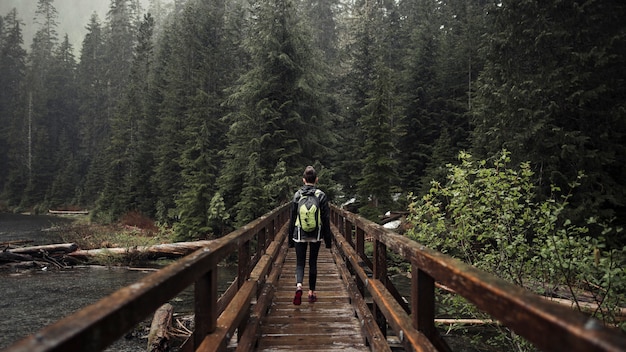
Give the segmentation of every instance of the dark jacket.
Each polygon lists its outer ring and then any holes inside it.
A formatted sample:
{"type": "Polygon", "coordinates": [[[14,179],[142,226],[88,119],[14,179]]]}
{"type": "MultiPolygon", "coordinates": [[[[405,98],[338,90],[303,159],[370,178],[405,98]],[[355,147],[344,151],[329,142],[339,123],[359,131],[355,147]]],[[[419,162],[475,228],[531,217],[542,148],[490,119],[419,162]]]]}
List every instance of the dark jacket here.
{"type": "Polygon", "coordinates": [[[319,190],[318,195],[320,206],[321,228],[321,237],[325,243],[326,248],[331,248],[330,214],[328,199],[324,192],[312,185],[304,185],[295,193],[293,198],[291,212],[289,228],[289,247],[294,247],[294,239],[296,235],[296,230],[295,226],[298,208],[298,203],[301,194],[311,192],[312,194],[315,190],[319,190]]]}

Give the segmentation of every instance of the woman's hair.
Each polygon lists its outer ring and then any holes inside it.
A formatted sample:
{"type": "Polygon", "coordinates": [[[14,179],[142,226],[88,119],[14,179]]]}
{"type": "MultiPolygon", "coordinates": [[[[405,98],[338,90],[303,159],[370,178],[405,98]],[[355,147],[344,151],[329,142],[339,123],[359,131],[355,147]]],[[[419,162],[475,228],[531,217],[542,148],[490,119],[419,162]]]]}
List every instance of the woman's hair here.
{"type": "Polygon", "coordinates": [[[313,166],[307,166],[304,171],[303,176],[303,177],[307,183],[315,183],[317,178],[317,173],[313,166]]]}

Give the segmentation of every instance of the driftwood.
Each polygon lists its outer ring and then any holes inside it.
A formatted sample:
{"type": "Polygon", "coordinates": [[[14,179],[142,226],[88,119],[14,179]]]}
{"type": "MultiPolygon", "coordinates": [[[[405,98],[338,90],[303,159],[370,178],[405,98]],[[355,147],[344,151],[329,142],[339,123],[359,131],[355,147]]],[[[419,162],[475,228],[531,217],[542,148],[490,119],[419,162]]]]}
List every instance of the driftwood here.
{"type": "Polygon", "coordinates": [[[49,214],[60,215],[85,215],[89,214],[89,211],[87,210],[48,210],[49,214]]]}
{"type": "Polygon", "coordinates": [[[69,253],[77,250],[78,246],[74,243],[67,243],[63,244],[56,244],[36,246],[9,249],[6,251],[17,254],[36,255],[43,253],[53,254],[58,253],[69,253]]]}
{"type": "Polygon", "coordinates": [[[68,253],[69,256],[83,258],[106,255],[123,255],[140,254],[149,257],[180,257],[191,253],[211,243],[211,241],[197,241],[193,242],[182,242],[167,244],[162,244],[150,246],[137,246],[129,248],[106,248],[86,250],[77,250],[71,253],[68,253]]]}
{"type": "Polygon", "coordinates": [[[445,325],[456,325],[454,324],[463,325],[491,325],[495,324],[499,325],[500,323],[494,320],[490,319],[435,319],[435,323],[445,325]]]}
{"type": "Polygon", "coordinates": [[[27,269],[39,267],[44,269],[51,265],[58,268],[64,268],[68,262],[75,263],[76,259],[67,257],[64,255],[75,250],[79,247],[73,243],[66,243],[64,244],[57,244],[16,248],[5,248],[0,254],[0,264],[3,263],[2,268],[7,269],[27,269]]]}
{"type": "Polygon", "coordinates": [[[162,352],[168,350],[168,344],[169,336],[168,331],[171,325],[172,320],[173,308],[172,304],[166,303],[159,308],[155,313],[152,321],[148,339],[147,352],[162,352]]]}
{"type": "Polygon", "coordinates": [[[11,262],[28,261],[32,261],[33,257],[29,255],[19,254],[6,251],[4,252],[0,252],[0,262],[11,262]]]}

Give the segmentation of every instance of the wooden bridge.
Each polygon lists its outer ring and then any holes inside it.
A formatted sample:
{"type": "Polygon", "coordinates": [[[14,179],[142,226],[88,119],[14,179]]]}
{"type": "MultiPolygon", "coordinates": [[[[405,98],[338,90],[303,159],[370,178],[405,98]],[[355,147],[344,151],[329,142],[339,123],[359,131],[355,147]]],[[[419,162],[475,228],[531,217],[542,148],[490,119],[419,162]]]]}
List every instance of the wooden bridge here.
{"type": "Polygon", "coordinates": [[[331,210],[332,229],[334,237],[332,250],[321,249],[318,272],[318,302],[293,306],[295,255],[286,242],[289,208],[286,204],[167,267],[146,277],[10,346],[6,351],[102,351],[186,288],[193,285],[195,298],[194,333],[180,350],[185,351],[355,351],[451,351],[435,326],[436,283],[444,285],[531,342],[541,351],[626,351],[625,335],[583,314],[553,303],[529,292],[394,233],[362,218],[333,206],[331,210]],[[402,298],[387,276],[387,255],[392,250],[412,265],[411,296],[402,298]],[[238,277],[223,295],[218,295],[217,270],[222,259],[236,254],[238,258],[238,277]],[[365,253],[365,237],[373,238],[374,252],[370,258],[365,253]]]}

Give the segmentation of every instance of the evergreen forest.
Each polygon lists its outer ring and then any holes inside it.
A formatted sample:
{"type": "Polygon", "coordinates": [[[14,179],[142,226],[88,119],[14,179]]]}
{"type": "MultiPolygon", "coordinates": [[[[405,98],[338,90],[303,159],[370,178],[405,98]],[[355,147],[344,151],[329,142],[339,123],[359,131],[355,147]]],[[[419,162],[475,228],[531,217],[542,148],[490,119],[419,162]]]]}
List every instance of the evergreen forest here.
{"type": "MultiPolygon", "coordinates": [[[[151,0],[147,9],[137,0],[112,0],[105,19],[93,14],[80,48],[74,48],[66,34],[57,32],[59,15],[52,0],[38,0],[36,33],[31,43],[24,43],[22,19],[16,9],[0,16],[0,187],[3,210],[44,212],[48,209],[89,209],[97,221],[114,222],[128,212],[137,212],[173,229],[180,239],[215,238],[290,200],[306,165],[317,167],[321,186],[337,205],[356,199],[354,210],[374,220],[389,210],[407,210],[410,195],[427,195],[434,180],[445,184],[449,165],[459,163],[459,153],[468,152],[482,160],[497,160],[504,150],[512,165],[527,165],[532,172],[533,191],[543,200],[553,199],[557,189],[568,195],[567,219],[578,224],[591,217],[624,223],[626,197],[626,2],[591,0],[177,0],[165,7],[162,0],[151,0]]],[[[620,248],[626,240],[616,235],[610,245],[620,248]]]]}

